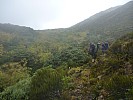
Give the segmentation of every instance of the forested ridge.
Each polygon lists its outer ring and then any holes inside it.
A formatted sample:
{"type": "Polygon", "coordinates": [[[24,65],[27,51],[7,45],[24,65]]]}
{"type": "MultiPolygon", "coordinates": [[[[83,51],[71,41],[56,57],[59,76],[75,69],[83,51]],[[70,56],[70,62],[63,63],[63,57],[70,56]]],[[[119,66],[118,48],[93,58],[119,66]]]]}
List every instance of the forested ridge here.
{"type": "Polygon", "coordinates": [[[89,19],[82,22],[69,28],[54,29],[44,30],[35,30],[29,27],[15,25],[9,24],[0,24],[0,100],[132,100],[133,98],[133,27],[132,20],[133,16],[132,1],[124,5],[112,8],[103,12],[97,14],[93,16],[89,19]],[[93,57],[89,54],[88,50],[89,44],[92,42],[96,44],[98,43],[109,42],[109,49],[103,54],[101,47],[96,54],[97,56],[94,63],[92,61],[93,57]],[[103,23],[99,22],[102,18],[106,18],[107,16],[111,16],[107,19],[103,23]],[[117,16],[119,18],[118,22],[114,23],[113,18],[116,21],[117,16]],[[111,17],[115,12],[115,16],[111,17]],[[95,20],[95,23],[92,22],[95,20]],[[101,28],[98,27],[101,25],[101,28]]]}

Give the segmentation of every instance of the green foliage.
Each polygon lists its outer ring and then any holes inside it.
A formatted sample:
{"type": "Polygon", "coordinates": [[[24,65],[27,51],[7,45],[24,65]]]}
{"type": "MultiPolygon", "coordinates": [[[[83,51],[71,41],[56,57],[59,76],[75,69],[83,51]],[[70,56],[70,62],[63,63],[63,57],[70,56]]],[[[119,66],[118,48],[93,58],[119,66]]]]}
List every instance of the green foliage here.
{"type": "Polygon", "coordinates": [[[3,92],[0,93],[0,99],[3,100],[29,100],[29,96],[30,84],[31,83],[30,78],[28,78],[23,80],[22,80],[15,84],[6,88],[3,92]]]}
{"type": "Polygon", "coordinates": [[[129,88],[127,95],[126,93],[126,98],[129,98],[127,99],[132,100],[133,98],[133,86],[130,90],[129,88]]]}
{"type": "Polygon", "coordinates": [[[116,70],[122,67],[122,66],[124,63],[123,60],[117,58],[117,57],[108,58],[108,59],[106,63],[107,64],[107,66],[110,66],[111,68],[110,68],[110,71],[112,69],[112,70],[116,70]],[[113,58],[113,59],[112,59],[113,58]]]}
{"type": "Polygon", "coordinates": [[[30,70],[26,67],[21,66],[19,63],[8,63],[10,64],[6,64],[0,67],[0,91],[3,91],[6,87],[11,86],[15,84],[21,80],[22,80],[30,76],[30,70]]]}
{"type": "Polygon", "coordinates": [[[36,70],[38,66],[42,66],[42,62],[40,60],[38,56],[36,56],[36,54],[24,49],[19,50],[18,48],[16,52],[15,49],[12,54],[12,61],[15,62],[19,62],[26,61],[23,63],[27,64],[25,65],[33,69],[34,72],[36,70]]]}
{"type": "Polygon", "coordinates": [[[133,57],[132,47],[133,49],[133,33],[128,33],[130,34],[127,34],[119,39],[111,46],[110,51],[114,54],[124,56],[124,55],[130,58],[132,55],[133,57]]]}
{"type": "Polygon", "coordinates": [[[108,81],[107,79],[105,83],[104,84],[105,88],[109,94],[107,98],[110,99],[108,98],[118,99],[116,100],[121,99],[127,99],[126,96],[126,95],[128,92],[128,90],[132,89],[133,83],[133,79],[131,77],[122,75],[113,75],[108,81]]]}
{"type": "Polygon", "coordinates": [[[71,80],[72,82],[72,78],[68,76],[66,76],[62,78],[63,89],[66,90],[64,89],[68,89],[72,87],[73,87],[72,84],[71,80]]]}
{"type": "Polygon", "coordinates": [[[30,93],[30,99],[35,100],[43,100],[41,99],[49,100],[53,98],[58,95],[59,90],[60,90],[62,85],[61,84],[61,76],[59,72],[58,73],[56,69],[49,68],[49,67],[47,68],[42,68],[36,71],[31,80],[30,93]]]}
{"type": "Polygon", "coordinates": [[[63,49],[61,53],[55,53],[51,59],[48,63],[49,64],[50,64],[54,67],[60,66],[64,63],[66,63],[68,66],[73,67],[82,65],[86,63],[87,63],[88,57],[84,51],[80,49],[72,47],[68,48],[64,50],[63,49]]]}
{"type": "Polygon", "coordinates": [[[3,46],[4,45],[0,44],[0,58],[3,54],[4,50],[3,51],[3,46]]]}

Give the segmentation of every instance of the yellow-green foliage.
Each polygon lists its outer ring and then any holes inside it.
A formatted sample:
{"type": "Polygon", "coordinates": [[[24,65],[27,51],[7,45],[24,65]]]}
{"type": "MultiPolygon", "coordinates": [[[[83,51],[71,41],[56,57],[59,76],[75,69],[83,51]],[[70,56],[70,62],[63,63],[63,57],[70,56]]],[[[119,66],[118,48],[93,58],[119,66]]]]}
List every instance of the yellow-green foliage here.
{"type": "Polygon", "coordinates": [[[113,98],[118,100],[119,99],[126,99],[126,97],[127,99],[126,94],[128,94],[129,90],[132,91],[129,89],[132,89],[133,85],[133,77],[122,75],[116,75],[118,74],[114,75],[110,78],[111,79],[105,80],[104,85],[105,90],[109,93],[108,97],[106,98],[110,99],[108,98],[113,98]]]}
{"type": "Polygon", "coordinates": [[[48,100],[55,96],[56,94],[53,93],[56,92],[60,90],[61,86],[61,78],[60,73],[58,73],[56,69],[54,69],[47,67],[49,68],[42,68],[36,71],[31,80],[30,97],[32,100],[40,100],[45,99],[45,100],[49,99],[48,100]]]}
{"type": "Polygon", "coordinates": [[[64,78],[64,82],[68,83],[64,85],[68,87],[63,90],[63,95],[64,97],[68,97],[69,99],[66,100],[75,99],[73,100],[78,99],[83,99],[88,97],[85,95],[89,93],[89,88],[90,84],[89,80],[90,80],[89,78],[90,74],[90,70],[82,67],[81,65],[81,67],[77,67],[69,69],[68,74],[68,76],[64,78]],[[81,97],[84,95],[86,97],[81,97]]]}
{"type": "Polygon", "coordinates": [[[0,44],[0,58],[3,54],[4,50],[3,51],[4,48],[2,44],[0,44]]]}
{"type": "Polygon", "coordinates": [[[2,91],[7,87],[13,85],[21,80],[22,80],[30,76],[30,70],[26,67],[20,65],[22,64],[16,63],[11,63],[7,64],[4,64],[4,65],[0,67],[0,91],[2,91]]]}

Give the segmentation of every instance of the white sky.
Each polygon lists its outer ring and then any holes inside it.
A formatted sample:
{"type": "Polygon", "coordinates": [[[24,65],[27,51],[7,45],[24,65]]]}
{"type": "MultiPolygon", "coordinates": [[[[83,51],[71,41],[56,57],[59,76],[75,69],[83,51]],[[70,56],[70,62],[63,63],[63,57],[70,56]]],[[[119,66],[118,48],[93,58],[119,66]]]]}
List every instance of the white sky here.
{"type": "Polygon", "coordinates": [[[47,29],[62,28],[66,28],[71,26],[88,18],[94,14],[112,7],[125,4],[126,3],[132,0],[0,0],[0,23],[9,23],[17,25],[26,26],[36,29],[47,29]]]}

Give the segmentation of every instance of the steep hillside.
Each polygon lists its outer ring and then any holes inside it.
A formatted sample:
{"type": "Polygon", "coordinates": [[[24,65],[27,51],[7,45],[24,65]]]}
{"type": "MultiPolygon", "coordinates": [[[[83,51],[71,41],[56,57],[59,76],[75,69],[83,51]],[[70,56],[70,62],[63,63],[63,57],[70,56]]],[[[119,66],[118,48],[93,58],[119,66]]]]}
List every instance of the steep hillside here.
{"type": "Polygon", "coordinates": [[[80,31],[81,32],[87,32],[90,37],[93,37],[93,35],[97,35],[98,37],[102,37],[101,38],[106,36],[112,38],[116,38],[121,36],[126,33],[131,32],[133,31],[133,1],[132,1],[128,2],[128,3],[124,5],[111,8],[105,11],[99,12],[101,13],[96,14],[85,20],[69,28],[73,31],[78,32],[80,31]]]}
{"type": "Polygon", "coordinates": [[[131,34],[127,34],[119,39],[113,43],[106,55],[99,55],[98,53],[97,61],[94,63],[91,62],[91,61],[86,65],[74,68],[69,69],[67,73],[67,75],[64,80],[66,81],[67,79],[68,84],[66,88],[63,93],[64,99],[67,98],[69,99],[67,100],[75,100],[80,98],[80,100],[121,100],[119,99],[128,100],[132,100],[133,98],[133,53],[132,48],[133,50],[133,33],[129,33],[131,34]]]}
{"type": "MultiPolygon", "coordinates": [[[[89,42],[108,41],[112,41],[122,36],[126,33],[132,32],[133,30],[133,1],[131,1],[127,3],[127,4],[110,8],[104,11],[98,13],[83,21],[69,28],[61,29],[57,29],[41,30],[35,31],[39,33],[40,33],[45,36],[51,38],[52,38],[51,36],[59,38],[57,37],[59,37],[66,41],[71,41],[70,38],[66,38],[71,35],[72,37],[76,37],[77,35],[84,34],[85,37],[84,40],[89,42]]],[[[61,39],[58,40],[63,40],[61,39]]]]}
{"type": "Polygon", "coordinates": [[[133,30],[133,1],[131,1],[127,3],[127,4],[115,7],[110,8],[104,11],[100,12],[81,22],[69,28],[54,29],[44,30],[36,30],[36,31],[31,28],[8,24],[0,24],[0,32],[4,32],[7,33],[20,35],[25,36],[31,36],[36,38],[36,37],[40,36],[40,38],[48,40],[53,40],[69,42],[69,40],[71,44],[71,41],[76,40],[72,39],[75,37],[77,40],[75,41],[78,42],[78,41],[83,42],[83,41],[79,41],[82,39],[77,39],[78,38],[82,36],[83,33],[85,38],[82,40],[87,41],[95,42],[102,41],[111,41],[116,39],[120,37],[126,33],[132,32],[133,30]],[[39,35],[34,35],[37,33],[39,33],[39,35]],[[73,37],[73,38],[69,38],[72,37],[73,37]]]}

